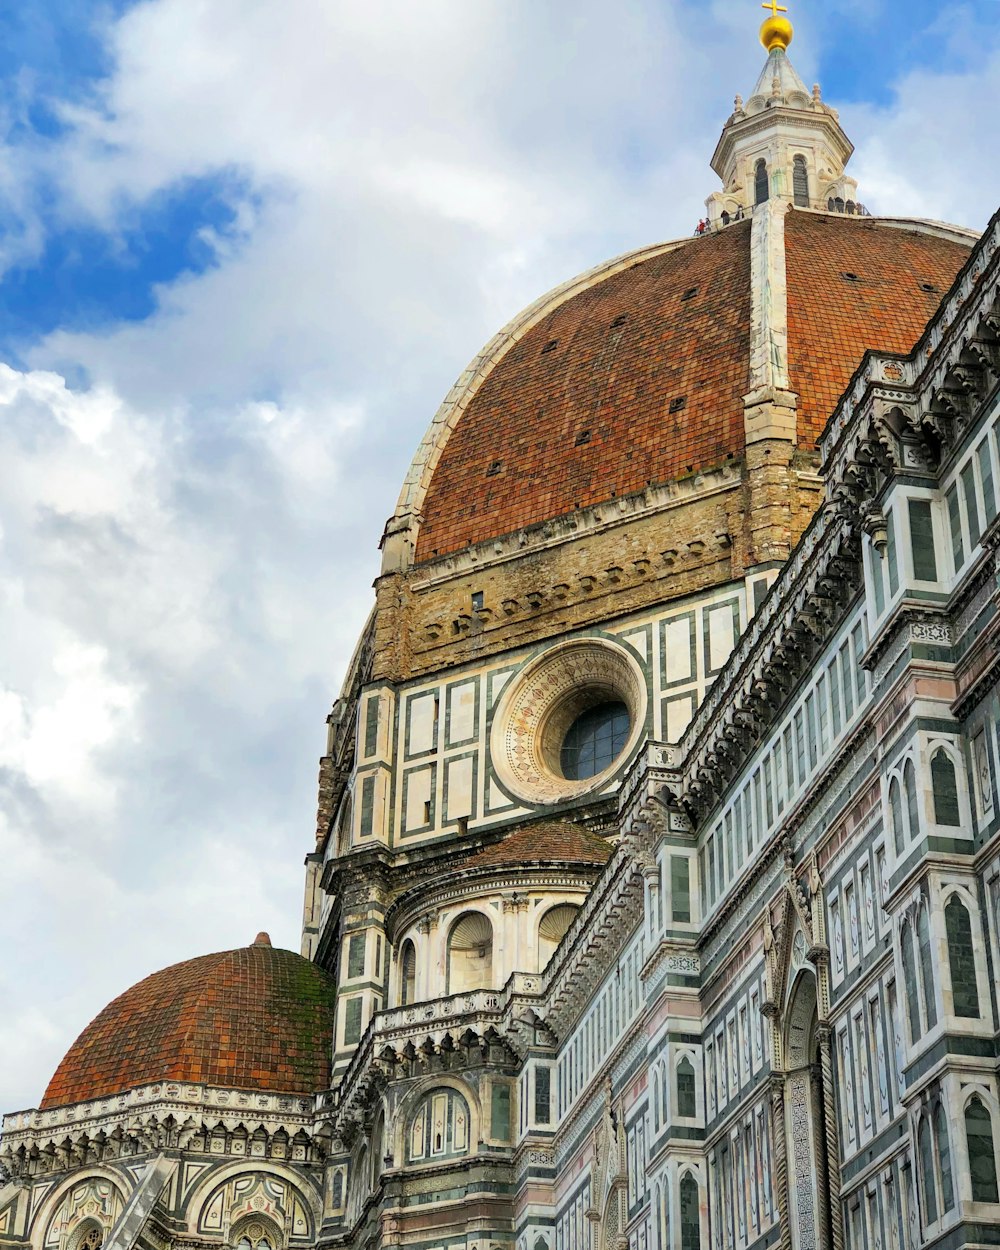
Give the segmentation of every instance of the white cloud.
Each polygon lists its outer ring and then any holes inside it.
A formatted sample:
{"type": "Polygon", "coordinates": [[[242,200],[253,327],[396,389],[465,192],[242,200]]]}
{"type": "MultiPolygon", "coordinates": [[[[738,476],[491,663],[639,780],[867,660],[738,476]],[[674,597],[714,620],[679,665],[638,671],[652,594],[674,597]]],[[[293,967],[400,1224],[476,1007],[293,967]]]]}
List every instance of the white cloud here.
{"type": "MultiPolygon", "coordinates": [[[[0,950],[18,953],[0,968],[0,1108],[34,1103],[75,1030],[130,982],[168,962],[245,941],[267,927],[280,944],[296,946],[302,855],[309,847],[323,720],[370,604],[379,536],[411,454],[449,383],[500,323],[548,287],[624,248],[689,233],[715,180],[707,163],[735,91],[747,92],[761,66],[742,2],[719,0],[689,28],[690,8],[647,1],[610,10],[595,0],[546,4],[292,0],[279,5],[230,0],[144,0],[107,29],[115,69],[90,105],[62,109],[71,130],[56,144],[0,151],[0,190],[18,226],[0,243],[0,265],[42,242],[29,191],[38,177],[51,179],[62,219],[124,231],[147,201],[195,178],[216,177],[237,218],[233,231],[205,230],[217,267],[162,287],[153,317],[96,331],[64,326],[31,349],[25,371],[0,366],[0,843],[5,899],[0,950]]],[[[910,74],[890,109],[843,109],[863,196],[883,209],[982,221],[993,190],[986,161],[998,66],[982,53],[971,78],[910,74]]],[[[808,80],[819,57],[804,14],[794,60],[808,80]]]]}

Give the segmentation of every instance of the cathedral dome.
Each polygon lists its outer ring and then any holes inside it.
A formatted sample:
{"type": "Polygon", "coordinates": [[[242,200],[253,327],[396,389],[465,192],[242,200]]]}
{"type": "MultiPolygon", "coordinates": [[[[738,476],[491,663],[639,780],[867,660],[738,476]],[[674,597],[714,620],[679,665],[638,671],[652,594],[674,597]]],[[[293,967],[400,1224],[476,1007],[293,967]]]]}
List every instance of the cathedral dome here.
{"type": "Polygon", "coordinates": [[[322,969],[292,951],[272,948],[266,934],[260,934],[252,946],[203,956],[169,967],[142,980],[111,1003],[83,1031],[57,1069],[41,1102],[41,1110],[118,1095],[134,1088],[164,1081],[310,1096],[329,1083],[335,985],[322,969]]]}
{"type": "Polygon", "coordinates": [[[744,398],[752,388],[752,356],[762,300],[783,287],[787,302],[787,388],[796,398],[796,445],[809,453],[866,348],[908,352],[964,263],[975,238],[972,232],[913,220],[882,219],[790,207],[784,219],[784,265],[770,273],[774,251],[761,260],[750,218],[711,228],[701,236],[646,248],[601,266],[563,286],[521,314],[485,348],[447,398],[414,462],[395,517],[417,531],[413,559],[419,563],[663,483],[672,482],[743,457],[745,446],[744,398]]]}

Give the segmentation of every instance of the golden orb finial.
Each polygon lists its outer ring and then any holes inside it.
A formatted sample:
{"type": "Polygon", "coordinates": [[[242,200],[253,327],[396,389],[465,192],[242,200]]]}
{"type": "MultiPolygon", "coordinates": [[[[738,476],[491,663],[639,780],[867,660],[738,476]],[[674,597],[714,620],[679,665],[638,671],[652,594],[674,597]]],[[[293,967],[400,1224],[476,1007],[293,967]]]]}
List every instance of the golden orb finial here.
{"type": "Polygon", "coordinates": [[[787,8],[778,4],[776,0],[767,0],[762,7],[771,11],[771,16],[764,21],[760,29],[760,41],[769,53],[776,48],[786,50],[793,38],[793,28],[791,22],[786,18],[778,15],[787,12],[787,8]]]}

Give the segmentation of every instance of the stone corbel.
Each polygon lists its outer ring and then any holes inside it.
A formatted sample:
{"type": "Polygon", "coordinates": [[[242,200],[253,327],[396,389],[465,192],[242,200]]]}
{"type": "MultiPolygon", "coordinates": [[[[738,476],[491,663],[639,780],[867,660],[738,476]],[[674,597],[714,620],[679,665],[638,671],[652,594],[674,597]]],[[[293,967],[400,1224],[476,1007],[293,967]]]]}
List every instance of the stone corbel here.
{"type": "Polygon", "coordinates": [[[869,536],[875,549],[882,555],[886,551],[888,540],[886,519],[883,511],[871,500],[861,505],[861,529],[869,536]]]}

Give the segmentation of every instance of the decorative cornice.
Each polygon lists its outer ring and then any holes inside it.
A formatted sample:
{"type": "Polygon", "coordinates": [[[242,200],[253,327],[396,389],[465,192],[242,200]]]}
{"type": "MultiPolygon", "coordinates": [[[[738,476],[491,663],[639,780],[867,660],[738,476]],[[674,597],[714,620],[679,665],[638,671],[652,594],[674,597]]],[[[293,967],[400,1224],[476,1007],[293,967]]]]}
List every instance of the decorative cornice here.
{"type": "Polygon", "coordinates": [[[191,1150],[197,1138],[210,1139],[220,1131],[259,1139],[261,1157],[295,1159],[316,1163],[322,1155],[314,1139],[314,1101],[300,1096],[239,1091],[216,1087],[162,1083],[134,1089],[116,1098],[101,1099],[50,1110],[28,1110],[3,1117],[3,1162],[13,1176],[38,1176],[69,1170],[88,1162],[100,1162],[167,1149],[191,1150]]]}
{"type": "Polygon", "coordinates": [[[470,545],[456,552],[420,563],[410,583],[415,592],[436,588],[468,573],[497,566],[586,537],[592,537],[644,518],[658,515],[738,488],[741,483],[741,463],[734,460],[670,482],[650,485],[643,490],[616,498],[470,545]]]}

